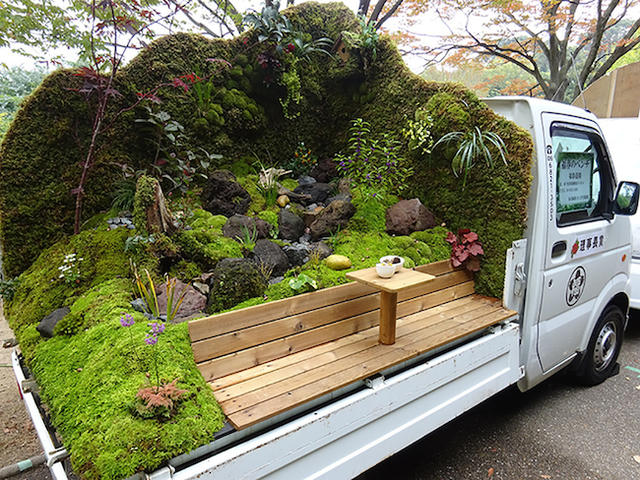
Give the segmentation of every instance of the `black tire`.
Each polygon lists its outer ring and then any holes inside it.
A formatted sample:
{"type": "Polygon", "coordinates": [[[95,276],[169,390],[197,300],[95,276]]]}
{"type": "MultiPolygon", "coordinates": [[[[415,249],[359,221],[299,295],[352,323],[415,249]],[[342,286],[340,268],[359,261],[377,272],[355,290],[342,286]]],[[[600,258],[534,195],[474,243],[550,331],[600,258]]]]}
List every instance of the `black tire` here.
{"type": "Polygon", "coordinates": [[[621,349],[623,339],[624,315],[621,309],[616,305],[609,305],[605,309],[598,320],[592,334],[578,373],[579,380],[585,385],[591,386],[599,384],[614,374],[617,370],[617,359],[621,349]]]}

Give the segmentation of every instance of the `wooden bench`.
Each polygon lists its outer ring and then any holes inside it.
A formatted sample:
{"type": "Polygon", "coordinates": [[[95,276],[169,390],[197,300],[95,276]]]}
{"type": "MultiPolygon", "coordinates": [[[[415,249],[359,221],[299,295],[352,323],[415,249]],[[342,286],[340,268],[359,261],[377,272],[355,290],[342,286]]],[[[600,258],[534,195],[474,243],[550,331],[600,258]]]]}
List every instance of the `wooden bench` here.
{"type": "Polygon", "coordinates": [[[499,300],[475,294],[472,275],[468,271],[452,269],[448,260],[421,266],[415,269],[436,276],[434,280],[400,294],[398,298],[396,342],[391,346],[378,343],[379,293],[369,286],[352,283],[192,321],[189,329],[195,361],[231,424],[239,430],[313,400],[429,351],[513,317],[517,313],[503,308],[499,300]]]}

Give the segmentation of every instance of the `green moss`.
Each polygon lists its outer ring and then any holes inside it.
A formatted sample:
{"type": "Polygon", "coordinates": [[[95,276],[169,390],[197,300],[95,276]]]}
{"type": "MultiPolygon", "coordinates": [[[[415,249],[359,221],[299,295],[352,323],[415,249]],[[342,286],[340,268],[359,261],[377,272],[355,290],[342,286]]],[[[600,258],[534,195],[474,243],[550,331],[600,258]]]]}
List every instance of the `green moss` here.
{"type": "Polygon", "coordinates": [[[203,273],[201,268],[195,263],[184,260],[181,260],[170,268],[168,273],[169,277],[173,278],[177,278],[182,281],[186,283],[190,282],[193,279],[199,277],[203,273]]]}
{"type": "Polygon", "coordinates": [[[189,220],[190,230],[180,231],[172,238],[180,248],[182,256],[191,261],[196,263],[199,269],[203,271],[212,269],[221,259],[229,257],[242,257],[242,247],[235,241],[222,235],[222,227],[227,221],[226,217],[219,215],[214,215],[202,209],[195,209],[192,216],[189,220]]]}
{"type": "Polygon", "coordinates": [[[237,178],[238,183],[248,192],[251,198],[251,203],[247,215],[256,215],[263,211],[267,208],[265,199],[258,189],[258,175],[250,174],[243,177],[237,178]]]}
{"type": "Polygon", "coordinates": [[[353,194],[352,202],[356,207],[356,212],[349,222],[349,228],[356,231],[365,232],[370,232],[385,231],[386,225],[386,210],[398,201],[397,197],[393,195],[386,195],[383,200],[377,199],[364,194],[357,189],[353,194]]]}
{"type": "MultiPolygon", "coordinates": [[[[433,123],[432,132],[436,140],[445,134],[452,131],[467,131],[471,125],[471,120],[468,107],[463,100],[447,92],[441,92],[433,95],[426,104],[423,110],[427,115],[431,117],[433,123]]],[[[422,116],[419,112],[418,117],[422,116]]]]}
{"type": "Polygon", "coordinates": [[[57,323],[54,331],[55,335],[73,335],[98,323],[117,320],[123,311],[131,309],[130,302],[134,286],[132,280],[125,278],[116,278],[102,283],[90,289],[77,299],[70,307],[70,313],[57,323]]]}
{"type": "Polygon", "coordinates": [[[212,394],[196,367],[190,345],[187,324],[168,325],[157,346],[160,376],[163,382],[179,379],[178,387],[188,390],[188,396],[180,405],[174,418],[165,422],[142,419],[133,415],[130,407],[139,388],[149,384],[145,372],[152,372],[152,347],[145,346],[143,339],[148,328],[144,317],[135,313],[136,324],[126,329],[119,325],[118,318],[107,321],[71,337],[54,337],[38,347],[32,364],[34,373],[42,389],[41,395],[48,405],[55,425],[71,455],[71,460],[75,473],[86,479],[122,479],[144,469],[152,470],[176,455],[188,452],[201,445],[213,440],[214,433],[222,427],[223,415],[212,394]],[[140,361],[132,354],[135,347],[140,361]]]}
{"type": "Polygon", "coordinates": [[[298,184],[297,180],[290,178],[285,178],[280,180],[281,185],[285,188],[291,191],[293,191],[298,185],[298,184]]]}
{"type": "MultiPolygon", "coordinates": [[[[124,279],[131,278],[129,259],[132,258],[140,268],[148,268],[154,275],[157,270],[157,262],[143,252],[132,256],[124,252],[124,245],[129,230],[117,229],[109,231],[86,231],[68,239],[64,239],[43,252],[35,263],[20,276],[20,281],[12,301],[5,304],[5,314],[20,344],[28,333],[28,329],[54,310],[63,306],[70,306],[87,292],[104,283],[116,279],[124,279]],[[80,280],[79,284],[70,284],[59,278],[59,267],[62,263],[64,256],[70,253],[76,253],[78,258],[84,258],[79,262],[80,280]]],[[[25,354],[26,359],[30,360],[29,355],[25,354]]]]}
{"type": "MultiPolygon", "coordinates": [[[[144,175],[138,179],[136,186],[136,193],[134,199],[134,203],[133,222],[139,235],[147,233],[147,221],[146,212],[148,207],[152,206],[155,199],[155,191],[157,184],[157,180],[152,177],[144,175]]],[[[156,232],[148,232],[149,233],[158,233],[156,232]]]]}

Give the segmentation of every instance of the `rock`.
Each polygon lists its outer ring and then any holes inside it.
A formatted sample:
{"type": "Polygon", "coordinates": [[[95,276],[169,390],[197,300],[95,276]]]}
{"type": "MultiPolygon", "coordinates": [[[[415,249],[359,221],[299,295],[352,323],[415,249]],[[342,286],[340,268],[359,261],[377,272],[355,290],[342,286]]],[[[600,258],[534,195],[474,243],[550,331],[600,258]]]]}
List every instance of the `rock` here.
{"type": "Polygon", "coordinates": [[[338,191],[340,194],[351,195],[351,179],[347,178],[342,178],[338,183],[338,191]]]}
{"type": "MultiPolygon", "coordinates": [[[[184,299],[181,304],[172,323],[180,323],[180,319],[184,319],[198,313],[204,312],[207,304],[207,297],[198,291],[192,286],[188,285],[176,279],[174,290],[174,305],[184,292],[184,299]]],[[[167,299],[166,282],[163,282],[158,289],[157,296],[160,315],[166,315],[167,311],[167,299]]]]}
{"type": "Polygon", "coordinates": [[[199,292],[204,295],[208,297],[210,290],[209,286],[205,283],[199,281],[195,281],[191,283],[193,287],[194,288],[199,292]]]}
{"type": "Polygon", "coordinates": [[[267,287],[267,282],[254,262],[248,259],[238,258],[227,258],[222,260],[218,263],[209,280],[210,292],[209,298],[206,310],[210,313],[230,308],[247,299],[263,295],[267,287]]]}
{"type": "Polygon", "coordinates": [[[313,184],[317,182],[317,180],[311,176],[304,175],[299,177],[297,181],[299,185],[309,185],[313,184]]]}
{"type": "Polygon", "coordinates": [[[147,312],[147,308],[146,303],[142,298],[136,298],[130,302],[130,304],[134,310],[139,312],[141,313],[145,313],[147,312]]]}
{"type": "Polygon", "coordinates": [[[328,183],[338,176],[337,167],[336,163],[330,158],[325,158],[318,161],[309,174],[319,182],[328,183]]]}
{"type": "Polygon", "coordinates": [[[263,238],[269,238],[272,226],[267,222],[258,218],[253,218],[237,214],[230,217],[222,228],[223,235],[228,238],[243,239],[247,231],[251,235],[253,235],[254,231],[258,239],[263,238]]]}
{"type": "Polygon", "coordinates": [[[284,208],[290,203],[290,200],[288,196],[286,195],[279,195],[276,201],[279,207],[284,208]]]}
{"type": "Polygon", "coordinates": [[[322,207],[315,207],[317,208],[311,211],[305,211],[303,214],[303,220],[305,224],[306,227],[310,227],[311,224],[315,221],[319,214],[323,209],[322,207]]]}
{"type": "Polygon", "coordinates": [[[296,215],[288,210],[281,209],[278,214],[278,218],[279,238],[292,241],[297,241],[300,236],[304,233],[305,227],[304,221],[296,215]]]}
{"type": "Polygon", "coordinates": [[[324,259],[330,256],[334,251],[324,242],[317,242],[312,245],[310,254],[317,252],[320,260],[324,259]]]}
{"type": "Polygon", "coordinates": [[[386,214],[386,230],[388,234],[403,235],[408,235],[413,232],[420,231],[436,226],[435,218],[431,212],[421,203],[419,199],[415,198],[410,200],[402,200],[387,209],[386,214]]]}
{"type": "Polygon", "coordinates": [[[67,307],[62,307],[55,310],[48,315],[42,319],[36,327],[36,329],[42,337],[49,338],[54,337],[54,329],[57,323],[70,313],[70,309],[67,307]]]}
{"type": "Polygon", "coordinates": [[[288,259],[291,266],[300,266],[306,263],[309,259],[309,255],[311,247],[307,243],[307,245],[299,243],[294,243],[290,245],[285,245],[282,249],[287,256],[288,259]]]}
{"type": "Polygon", "coordinates": [[[310,196],[311,200],[304,203],[307,205],[311,203],[324,203],[329,196],[332,188],[329,184],[325,183],[321,183],[317,182],[317,183],[302,185],[299,186],[294,189],[294,193],[310,196]]]}
{"type": "Polygon", "coordinates": [[[329,235],[346,226],[350,218],[355,214],[356,210],[355,206],[350,202],[338,200],[332,203],[319,213],[317,217],[310,226],[310,232],[312,240],[317,240],[322,237],[329,235]]]}
{"type": "Polygon", "coordinates": [[[274,277],[270,279],[269,279],[268,283],[269,285],[273,285],[281,282],[284,280],[284,276],[277,276],[279,277],[274,277]]]}
{"type": "Polygon", "coordinates": [[[349,268],[352,266],[351,260],[347,257],[342,255],[331,254],[333,255],[328,256],[325,260],[327,267],[333,270],[341,270],[349,268]]]}
{"type": "Polygon", "coordinates": [[[257,241],[253,251],[253,260],[261,271],[264,273],[264,269],[271,270],[270,277],[283,275],[289,268],[289,261],[287,256],[279,245],[269,240],[263,239],[257,241]]]}
{"type": "Polygon", "coordinates": [[[209,285],[209,281],[212,276],[213,276],[213,272],[205,272],[199,277],[199,281],[200,281],[205,284],[209,285]]]}
{"type": "Polygon", "coordinates": [[[328,198],[327,200],[327,204],[331,204],[333,202],[338,200],[350,202],[352,197],[348,194],[340,193],[336,195],[328,198]]]}
{"type": "Polygon", "coordinates": [[[247,212],[251,202],[251,198],[249,194],[241,185],[236,182],[236,178],[231,172],[224,170],[219,170],[210,174],[202,192],[203,208],[213,214],[219,214],[230,217],[236,214],[244,215],[247,212]]]}
{"type": "Polygon", "coordinates": [[[278,196],[286,196],[292,201],[298,202],[302,204],[307,204],[311,202],[311,195],[295,193],[281,186],[278,191],[278,196]]]}

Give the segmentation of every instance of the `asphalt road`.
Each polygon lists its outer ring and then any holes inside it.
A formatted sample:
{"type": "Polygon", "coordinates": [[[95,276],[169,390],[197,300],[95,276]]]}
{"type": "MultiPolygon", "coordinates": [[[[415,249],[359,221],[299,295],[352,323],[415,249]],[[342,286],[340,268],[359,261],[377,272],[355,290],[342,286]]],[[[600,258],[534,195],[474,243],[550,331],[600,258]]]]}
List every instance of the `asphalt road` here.
{"type": "MultiPolygon", "coordinates": [[[[553,378],[524,394],[512,389],[503,392],[360,476],[358,480],[390,479],[433,480],[470,480],[480,479],[505,480],[640,480],[640,316],[632,319],[625,336],[625,342],[620,359],[621,374],[596,387],[586,388],[574,384],[566,377],[553,378]]],[[[44,467],[13,477],[20,480],[48,480],[50,476],[44,467]]]]}
{"type": "Polygon", "coordinates": [[[619,360],[621,367],[620,374],[595,387],[587,388],[574,384],[569,378],[561,376],[550,379],[523,395],[515,389],[504,391],[413,445],[383,462],[359,477],[358,480],[390,479],[435,480],[463,480],[480,479],[503,480],[640,480],[640,316],[633,316],[625,336],[625,343],[619,360]]]}

